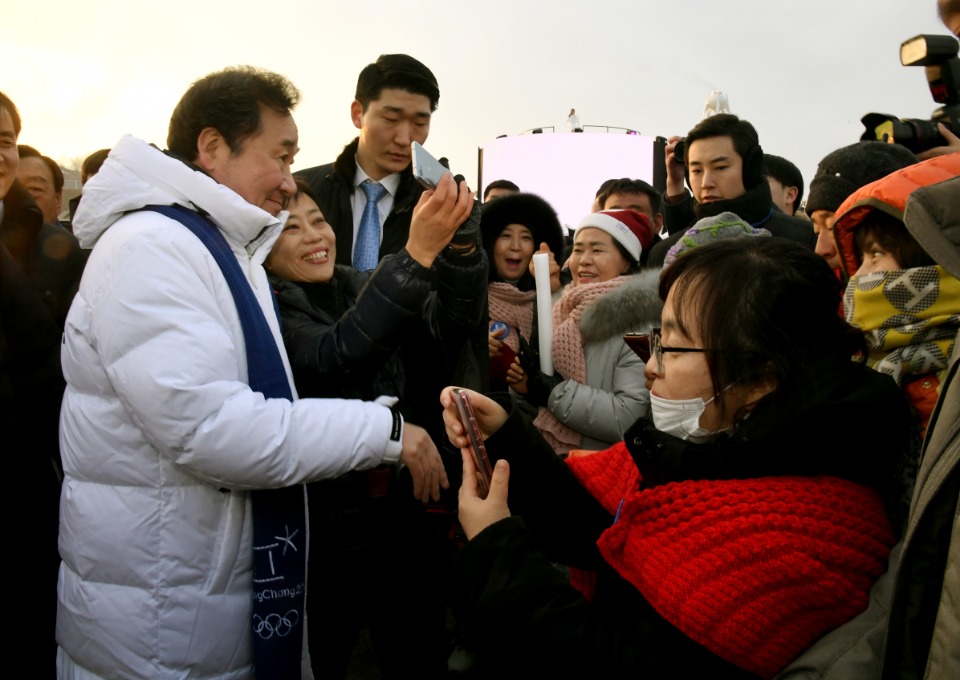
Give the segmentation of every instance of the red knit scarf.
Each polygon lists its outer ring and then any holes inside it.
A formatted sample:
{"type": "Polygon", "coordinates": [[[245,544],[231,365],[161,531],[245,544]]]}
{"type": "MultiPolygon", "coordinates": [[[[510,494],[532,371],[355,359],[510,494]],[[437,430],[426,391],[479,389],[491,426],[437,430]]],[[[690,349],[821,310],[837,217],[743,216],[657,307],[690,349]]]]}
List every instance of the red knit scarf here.
{"type": "Polygon", "coordinates": [[[496,321],[502,321],[510,327],[510,333],[501,340],[516,352],[520,351],[518,334],[523,336],[527,341],[531,338],[536,291],[521,291],[514,285],[502,282],[491,282],[488,287],[489,318],[491,322],[496,321]]]}
{"type": "MultiPolygon", "coordinates": [[[[579,321],[586,308],[599,297],[627,282],[630,276],[619,276],[607,281],[567,287],[553,308],[553,337],[551,347],[554,367],[566,379],[586,384],[586,363],[579,321]]],[[[559,453],[565,453],[580,446],[582,442],[582,434],[573,430],[556,418],[548,409],[541,407],[534,423],[545,439],[559,453]]]]}
{"type": "Polygon", "coordinates": [[[663,618],[709,651],[743,669],[763,677],[772,677],[822,636],[866,609],[870,588],[883,571],[895,537],[878,493],[864,486],[834,477],[774,477],[739,480],[684,481],[638,491],[639,473],[623,442],[603,452],[567,459],[578,480],[614,515],[619,511],[619,518],[601,537],[597,544],[605,560],[643,595],[663,618]]]}

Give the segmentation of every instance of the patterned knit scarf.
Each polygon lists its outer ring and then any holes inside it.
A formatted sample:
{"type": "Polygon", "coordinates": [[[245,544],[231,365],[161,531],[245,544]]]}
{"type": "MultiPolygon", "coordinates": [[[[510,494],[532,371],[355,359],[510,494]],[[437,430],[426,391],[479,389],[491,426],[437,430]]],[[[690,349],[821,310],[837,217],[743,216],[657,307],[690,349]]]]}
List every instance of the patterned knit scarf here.
{"type": "Polygon", "coordinates": [[[567,460],[575,475],[612,515],[619,514],[613,525],[601,535],[597,545],[605,560],[626,580],[632,584],[667,622],[716,655],[755,675],[771,678],[826,633],[845,623],[867,607],[870,588],[885,568],[895,537],[879,494],[870,488],[834,477],[773,477],[739,480],[708,480],[686,481],[638,490],[639,472],[623,443],[604,451],[567,460]]]}
{"type": "Polygon", "coordinates": [[[502,321],[510,327],[510,332],[502,341],[516,352],[521,351],[517,334],[521,335],[527,340],[531,339],[536,291],[521,291],[514,285],[502,282],[491,282],[488,286],[489,316],[491,322],[496,321],[502,321]]]}
{"type": "MultiPolygon", "coordinates": [[[[586,385],[586,363],[579,321],[586,308],[599,297],[629,281],[630,276],[619,276],[607,281],[567,287],[553,308],[553,337],[551,346],[554,366],[558,373],[566,379],[586,385]]],[[[560,455],[579,447],[582,442],[582,434],[571,429],[557,419],[548,409],[541,407],[534,423],[545,439],[560,455]]]]}
{"type": "Polygon", "coordinates": [[[844,307],[846,320],[864,332],[870,351],[868,363],[875,369],[892,377],[901,387],[915,377],[944,372],[948,366],[954,342],[960,326],[960,281],[937,265],[851,276],[844,295],[844,307]]]}

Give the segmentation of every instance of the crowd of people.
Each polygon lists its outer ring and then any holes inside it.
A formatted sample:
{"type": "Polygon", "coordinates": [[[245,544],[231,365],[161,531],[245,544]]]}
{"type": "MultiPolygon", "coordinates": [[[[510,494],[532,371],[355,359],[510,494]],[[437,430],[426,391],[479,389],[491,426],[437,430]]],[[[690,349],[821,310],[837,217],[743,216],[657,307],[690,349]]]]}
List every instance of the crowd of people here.
{"type": "MultiPolygon", "coordinates": [[[[291,173],[298,147],[297,88],[282,75],[244,65],[211,73],[190,85],[171,115],[165,150],[128,134],[84,162],[82,195],[65,209],[61,168],[35,148],[17,144],[22,124],[15,102],[0,91],[0,421],[9,442],[6,469],[34,503],[10,493],[12,608],[24,618],[13,639],[33,654],[30,675],[66,678],[350,678],[361,633],[371,638],[368,663],[381,678],[621,677],[822,678],[960,677],[960,537],[957,526],[960,293],[960,136],[941,124],[944,145],[913,152],[895,143],[865,140],[826,153],[808,187],[790,160],[764,152],[754,126],[732,113],[709,113],[685,134],[666,140],[662,190],[634,177],[606,180],[576,228],[566,234],[550,202],[504,178],[487,183],[482,200],[452,172],[429,188],[411,173],[410,142],[425,143],[441,90],[430,68],[407,54],[386,54],[361,71],[350,116],[359,134],[332,163],[291,173]],[[469,427],[476,428],[493,468],[489,484],[482,477],[469,427]],[[464,423],[453,389],[462,387],[475,415],[464,423]]],[[[960,35],[960,2],[938,0],[943,22],[960,35]]]]}

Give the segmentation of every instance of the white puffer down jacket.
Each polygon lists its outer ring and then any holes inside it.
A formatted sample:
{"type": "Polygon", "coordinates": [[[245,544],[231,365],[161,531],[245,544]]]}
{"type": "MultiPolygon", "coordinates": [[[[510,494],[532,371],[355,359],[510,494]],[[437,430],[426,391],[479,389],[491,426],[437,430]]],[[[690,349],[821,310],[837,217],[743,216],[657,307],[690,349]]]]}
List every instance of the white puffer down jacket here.
{"type": "Polygon", "coordinates": [[[208,250],[182,225],[155,212],[132,212],[151,204],[175,204],[206,212],[226,237],[264,312],[293,384],[263,263],[286,216],[272,217],[208,176],[130,136],[120,139],[99,173],[86,184],[74,229],[84,248],[94,248],[67,320],[62,360],[67,386],[61,416],[61,445],[65,476],[61,502],[59,604],[57,630],[60,676],[241,678],[251,676],[252,540],[251,489],[289,486],[398,460],[401,444],[390,439],[393,416],[383,405],[351,401],[267,399],[247,386],[247,363],[239,317],[225,278],[208,250]]]}

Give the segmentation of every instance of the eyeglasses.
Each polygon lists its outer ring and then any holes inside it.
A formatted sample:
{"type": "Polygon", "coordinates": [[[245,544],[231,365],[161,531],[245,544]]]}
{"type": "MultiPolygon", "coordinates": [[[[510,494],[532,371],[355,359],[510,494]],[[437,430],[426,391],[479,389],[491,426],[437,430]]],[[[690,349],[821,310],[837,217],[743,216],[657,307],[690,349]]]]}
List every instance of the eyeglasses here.
{"type": "Polygon", "coordinates": [[[663,352],[681,353],[700,352],[700,353],[712,351],[704,348],[686,348],[662,346],[662,338],[661,328],[653,328],[649,334],[625,334],[624,341],[646,364],[652,356],[656,356],[658,373],[664,373],[663,358],[663,352]]]}

